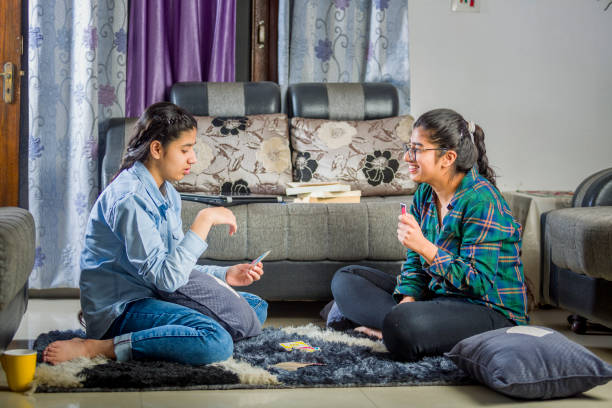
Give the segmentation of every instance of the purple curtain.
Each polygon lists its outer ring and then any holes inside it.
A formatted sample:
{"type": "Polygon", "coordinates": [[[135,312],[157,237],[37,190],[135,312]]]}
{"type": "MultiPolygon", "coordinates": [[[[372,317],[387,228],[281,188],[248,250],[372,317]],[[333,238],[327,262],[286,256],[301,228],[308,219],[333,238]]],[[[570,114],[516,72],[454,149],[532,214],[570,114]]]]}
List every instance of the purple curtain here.
{"type": "Polygon", "coordinates": [[[235,8],[236,0],[131,0],[128,33],[126,100],[126,117],[138,117],[150,104],[169,99],[168,91],[173,83],[183,81],[229,82],[235,79],[235,8]]]}

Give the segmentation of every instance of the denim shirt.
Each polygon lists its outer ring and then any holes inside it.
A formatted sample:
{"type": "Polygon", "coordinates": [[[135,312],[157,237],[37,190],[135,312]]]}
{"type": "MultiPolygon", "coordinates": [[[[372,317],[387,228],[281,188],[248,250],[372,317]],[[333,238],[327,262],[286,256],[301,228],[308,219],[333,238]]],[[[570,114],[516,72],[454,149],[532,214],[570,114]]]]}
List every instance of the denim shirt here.
{"type": "Polygon", "coordinates": [[[207,272],[225,281],[227,267],[196,265],[197,260],[207,247],[207,243],[191,230],[184,234],[182,230],[180,196],[170,183],[164,182],[160,188],[165,191],[165,196],[146,167],[140,162],[136,162],[132,167],[124,171],[103,191],[92,208],[86,229],[85,240],[80,262],[81,275],[80,280],[81,305],[87,328],[87,337],[98,339],[102,338],[116,318],[122,314],[128,303],[140,299],[157,297],[157,291],[172,292],[187,283],[191,270],[198,269],[207,272]]]}

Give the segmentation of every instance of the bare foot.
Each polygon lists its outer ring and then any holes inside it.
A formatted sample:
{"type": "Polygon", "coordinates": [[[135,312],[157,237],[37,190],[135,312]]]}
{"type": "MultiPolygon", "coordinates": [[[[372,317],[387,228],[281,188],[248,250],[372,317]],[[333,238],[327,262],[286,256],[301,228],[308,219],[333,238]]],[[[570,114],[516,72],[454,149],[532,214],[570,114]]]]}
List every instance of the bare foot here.
{"type": "Polygon", "coordinates": [[[75,338],[70,340],[60,341],[56,341],[48,345],[43,352],[43,361],[54,365],[63,362],[71,360],[80,357],[86,357],[91,358],[100,355],[110,358],[115,358],[113,339],[101,340],[75,338]]]}
{"type": "Polygon", "coordinates": [[[380,330],[374,329],[364,326],[360,326],[354,329],[354,330],[358,332],[362,333],[375,338],[382,339],[383,337],[382,333],[380,330]]]}

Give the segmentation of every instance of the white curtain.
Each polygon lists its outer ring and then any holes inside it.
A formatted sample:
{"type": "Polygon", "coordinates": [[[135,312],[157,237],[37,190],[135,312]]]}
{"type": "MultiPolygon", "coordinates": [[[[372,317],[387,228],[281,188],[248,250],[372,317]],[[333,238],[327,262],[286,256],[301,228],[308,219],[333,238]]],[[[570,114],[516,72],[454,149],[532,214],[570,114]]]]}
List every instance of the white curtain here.
{"type": "Polygon", "coordinates": [[[279,0],[279,45],[278,60],[279,82],[283,88],[290,84],[302,82],[390,82],[398,88],[400,100],[400,114],[410,113],[409,43],[408,20],[408,0],[279,0]]]}
{"type": "Polygon", "coordinates": [[[124,116],[128,0],[30,0],[28,5],[29,19],[29,173],[28,177],[29,197],[29,209],[35,218],[36,228],[36,255],[34,269],[30,279],[30,287],[40,289],[62,287],[78,287],[80,254],[83,245],[85,228],[90,209],[98,194],[98,131],[109,117],[124,116]]]}

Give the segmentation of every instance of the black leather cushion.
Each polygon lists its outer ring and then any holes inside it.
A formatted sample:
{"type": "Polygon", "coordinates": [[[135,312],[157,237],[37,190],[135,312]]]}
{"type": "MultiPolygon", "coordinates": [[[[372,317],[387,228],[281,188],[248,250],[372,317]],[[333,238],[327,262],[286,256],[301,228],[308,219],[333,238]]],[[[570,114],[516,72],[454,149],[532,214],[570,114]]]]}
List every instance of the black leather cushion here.
{"type": "Polygon", "coordinates": [[[298,117],[337,120],[362,120],[377,119],[386,117],[397,116],[399,111],[399,98],[397,89],[391,84],[387,83],[301,83],[289,86],[287,96],[288,110],[290,117],[298,117]]]}
{"type": "Polygon", "coordinates": [[[280,98],[280,88],[275,82],[180,82],[173,85],[170,92],[170,101],[182,107],[195,116],[222,116],[226,117],[277,113],[281,113],[280,98]]]}

